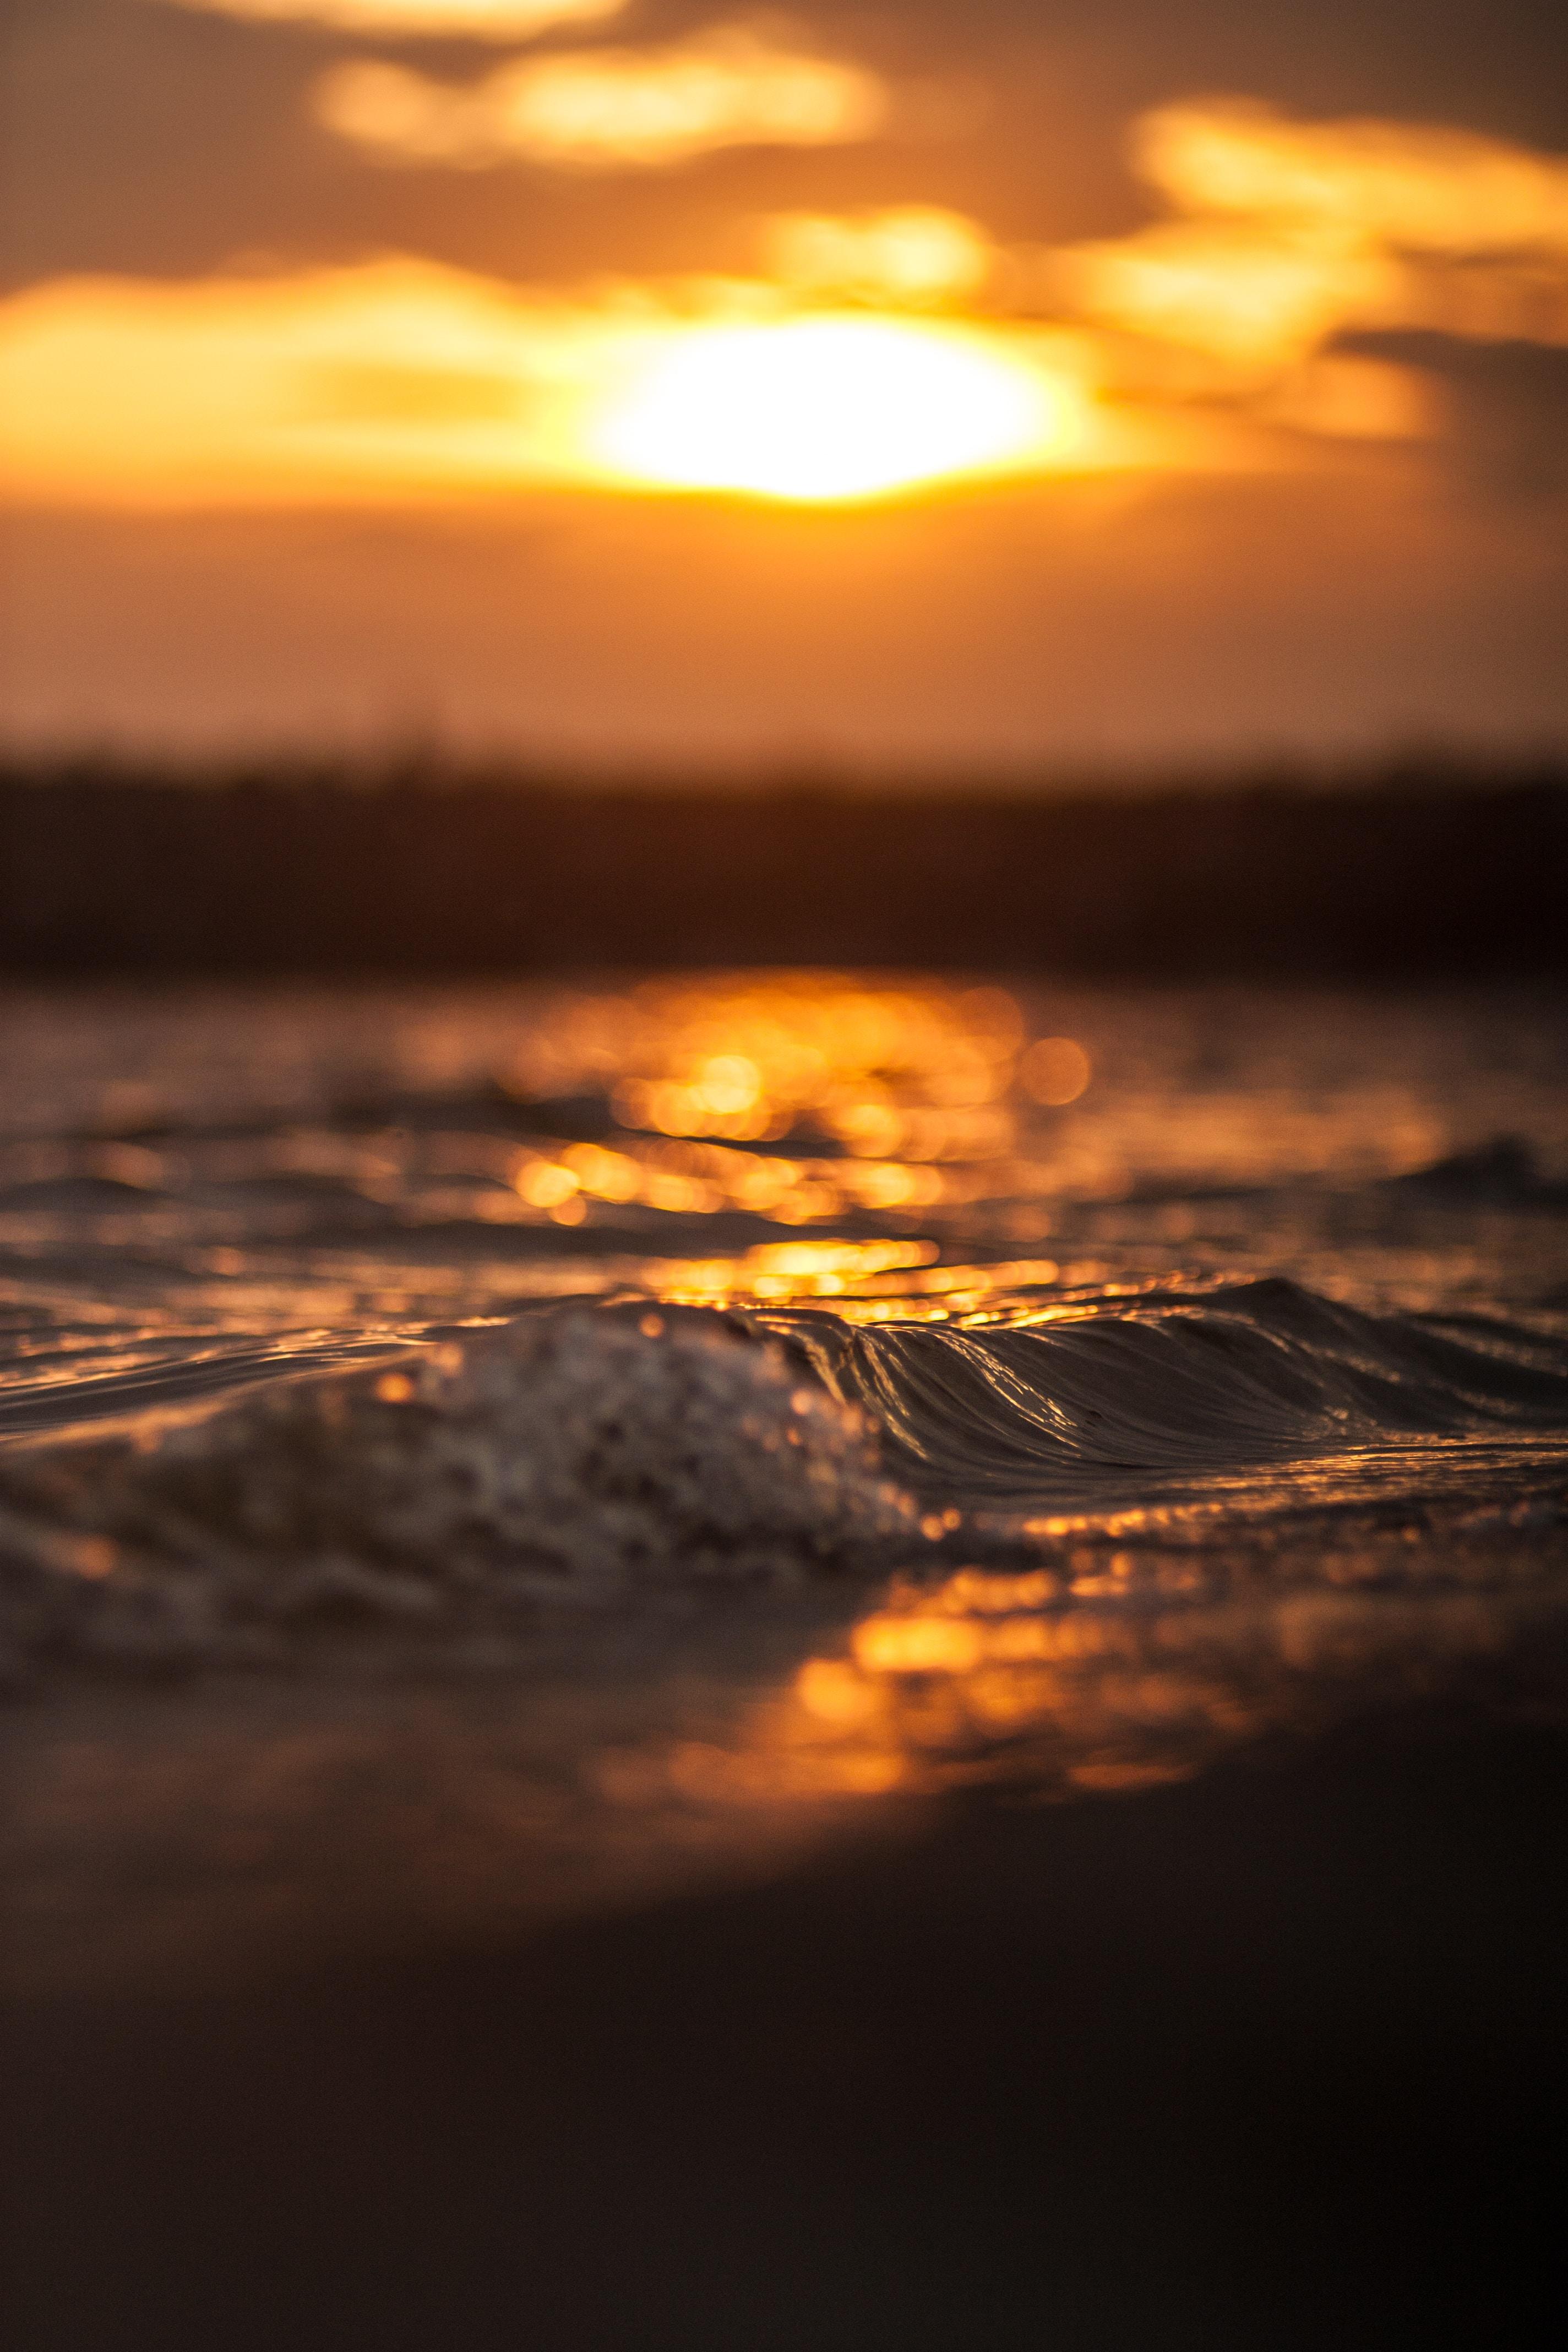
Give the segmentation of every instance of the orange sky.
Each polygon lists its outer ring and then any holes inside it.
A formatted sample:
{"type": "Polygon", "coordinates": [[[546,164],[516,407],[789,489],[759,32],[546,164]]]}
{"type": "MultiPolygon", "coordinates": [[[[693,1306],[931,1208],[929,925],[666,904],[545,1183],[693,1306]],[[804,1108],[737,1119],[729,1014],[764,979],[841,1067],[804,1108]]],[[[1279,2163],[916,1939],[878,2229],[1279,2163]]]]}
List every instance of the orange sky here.
{"type": "Polygon", "coordinates": [[[1029,37],[1005,0],[970,16],[929,1],[897,29],[568,0],[25,0],[17,56],[37,138],[21,157],[0,332],[0,488],[9,507],[11,633],[0,719],[13,740],[160,748],[363,743],[410,730],[590,764],[820,761],[1122,768],[1297,751],[1339,756],[1419,741],[1537,749],[1566,735],[1568,164],[1527,73],[1491,90],[1456,25],[1445,110],[1413,11],[1384,10],[1384,49],[1309,108],[1288,38],[1269,59],[1215,7],[1194,25],[1194,67],[1234,49],[1238,75],[1218,96],[1178,77],[1163,17],[1133,7],[1094,45],[1029,37]],[[1088,126],[1035,147],[1063,124],[1076,74],[1088,126]]]}

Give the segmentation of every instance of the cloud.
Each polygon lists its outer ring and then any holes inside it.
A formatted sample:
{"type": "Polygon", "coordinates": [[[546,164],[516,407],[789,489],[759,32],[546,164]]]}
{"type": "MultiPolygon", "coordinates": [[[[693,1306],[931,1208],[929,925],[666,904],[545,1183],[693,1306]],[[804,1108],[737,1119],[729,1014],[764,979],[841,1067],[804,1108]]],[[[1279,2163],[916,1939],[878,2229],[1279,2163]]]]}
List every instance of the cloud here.
{"type": "Polygon", "coordinates": [[[1005,324],[793,308],[784,291],[756,280],[619,289],[563,299],[405,257],[354,268],[179,283],[97,279],[58,280],[0,304],[0,484],[20,503],[155,509],[441,504],[552,485],[621,490],[717,489],[805,499],[872,495],[931,480],[1088,470],[1149,459],[1097,413],[1071,339],[1005,324]]]}
{"type": "Polygon", "coordinates": [[[529,37],[561,26],[596,23],[623,13],[628,0],[166,0],[166,4],[259,24],[307,23],[349,32],[412,38],[466,37],[500,41],[529,37]]]}
{"type": "Polygon", "coordinates": [[[1140,120],[1131,146],[1136,164],[1182,215],[1126,237],[1068,247],[1037,259],[1036,277],[1071,310],[1101,324],[1204,355],[1233,371],[1238,386],[1296,366],[1345,331],[1424,328],[1458,336],[1553,342],[1568,340],[1568,161],[1456,131],[1376,121],[1295,123],[1258,104],[1231,100],[1162,108],[1140,120]]]}
{"type": "MultiPolygon", "coordinates": [[[[575,294],[521,287],[402,257],[350,268],[191,280],[56,279],[0,304],[0,481],[23,503],[155,508],[401,505],[490,499],[529,488],[703,490],[817,501],[894,494],[919,485],[1112,472],[1250,472],[1334,466],[1333,443],[1443,440],[1479,480],[1556,484],[1562,371],[1510,362],[1506,381],[1454,361],[1452,349],[1568,344],[1568,267],[1548,240],[1549,209],[1529,211],[1535,244],[1500,246],[1496,211],[1468,231],[1477,250],[1396,243],[1392,197],[1351,216],[1341,182],[1320,193],[1346,125],[1297,126],[1235,107],[1209,110],[1215,145],[1197,139],[1198,109],[1163,110],[1154,147],[1170,189],[1226,195],[1131,236],[1034,254],[997,247],[976,222],[934,205],[774,215],[761,226],[767,276],[602,284],[575,294]],[[1314,215],[1300,172],[1264,182],[1259,151],[1318,156],[1314,215]],[[1219,170],[1239,140],[1249,162],[1219,170]]],[[[591,71],[592,108],[495,112],[481,152],[521,152],[519,121],[551,124],[554,160],[658,163],[763,131],[760,99],[781,54],[759,33],[733,30],[645,55],[611,50],[509,65],[476,89],[538,89],[535,76],[591,71]],[[673,58],[679,105],[659,79],[673,58]]],[[[384,64],[362,68],[423,105],[433,89],[445,150],[472,161],[476,100],[384,64]]],[[[784,110],[769,136],[847,136],[844,116],[784,110]]],[[[1385,127],[1389,150],[1447,153],[1442,135],[1385,127]]],[[[402,153],[429,152],[429,123],[399,132],[402,153]]],[[[853,70],[790,54],[784,65],[831,76],[853,70]]]]}
{"type": "Polygon", "coordinates": [[[669,166],[715,150],[742,146],[817,146],[868,139],[881,129],[889,112],[889,94],[879,78],[856,66],[788,46],[764,29],[735,25],[717,27],[658,49],[605,48],[511,61],[474,83],[453,85],[393,64],[347,61],[321,78],[313,93],[314,111],[323,125],[382,162],[481,168],[514,160],[586,170],[669,166]]]}
{"type": "Polygon", "coordinates": [[[1539,250],[1568,257],[1568,161],[1460,131],[1372,120],[1297,123],[1254,101],[1233,100],[1175,105],[1145,114],[1134,133],[1133,158],[1142,173],[1184,212],[1246,215],[1331,229],[1408,252],[1453,256],[1539,250]]]}
{"type": "Polygon", "coordinates": [[[1437,390],[1443,403],[1453,452],[1461,475],[1483,491],[1507,499],[1542,500],[1568,494],[1568,351],[1518,341],[1468,342],[1443,334],[1417,331],[1366,334],[1346,338],[1345,353],[1320,364],[1336,367],[1374,367],[1394,362],[1403,370],[1420,370],[1422,379],[1437,390]]]}
{"type": "Polygon", "coordinates": [[[966,216],[935,206],[903,206],[846,215],[792,213],[774,215],[764,225],[763,249],[769,274],[801,294],[847,298],[915,307],[942,307],[975,295],[991,274],[999,255],[986,231],[966,216]]]}
{"type": "Polygon", "coordinates": [[[521,299],[487,279],[405,258],[268,278],[229,277],[180,283],[85,278],[48,283],[0,306],[0,381],[7,425],[2,464],[14,496],[68,503],[193,507],[409,499],[547,475],[564,462],[573,395],[605,361],[616,320],[521,299]]]}
{"type": "Polygon", "coordinates": [[[1055,278],[1069,306],[1098,320],[1175,342],[1224,360],[1275,366],[1300,357],[1349,322],[1383,320],[1399,308],[1405,279],[1396,262],[1374,249],[1293,224],[1269,228],[1200,221],[1163,224],[1131,237],[1071,247],[1055,257],[1055,278]]]}
{"type": "Polygon", "coordinates": [[[1349,354],[1337,349],[1326,354],[1317,354],[1289,373],[1260,400],[1260,414],[1268,421],[1319,436],[1365,441],[1413,441],[1436,438],[1444,425],[1443,407],[1423,369],[1388,358],[1349,354]]]}

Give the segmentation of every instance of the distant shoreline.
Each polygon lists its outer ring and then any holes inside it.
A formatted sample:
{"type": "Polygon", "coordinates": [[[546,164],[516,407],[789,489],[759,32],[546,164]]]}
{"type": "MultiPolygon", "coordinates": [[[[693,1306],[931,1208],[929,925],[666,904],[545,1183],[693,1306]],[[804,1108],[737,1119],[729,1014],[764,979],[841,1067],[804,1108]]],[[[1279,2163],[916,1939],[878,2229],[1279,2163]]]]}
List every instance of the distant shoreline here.
{"type": "Polygon", "coordinates": [[[383,763],[270,761],[165,772],[106,759],[10,763],[0,768],[0,971],[14,976],[454,976],[628,966],[819,963],[1053,971],[1084,978],[1173,981],[1554,979],[1568,974],[1568,765],[1550,761],[1497,768],[1415,759],[1332,781],[1276,773],[1110,791],[985,780],[841,785],[826,777],[614,782],[471,765],[416,752],[383,763]]]}

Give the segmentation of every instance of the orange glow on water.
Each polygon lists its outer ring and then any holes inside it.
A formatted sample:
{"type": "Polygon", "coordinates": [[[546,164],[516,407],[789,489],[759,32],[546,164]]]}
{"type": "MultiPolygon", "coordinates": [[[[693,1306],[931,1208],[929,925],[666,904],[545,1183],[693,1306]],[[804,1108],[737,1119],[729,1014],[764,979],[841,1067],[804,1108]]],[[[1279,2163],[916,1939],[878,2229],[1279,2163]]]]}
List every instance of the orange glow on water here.
{"type": "Polygon", "coordinates": [[[1436,1662],[1488,1651],[1518,1601],[1436,1592],[1391,1599],[1376,1589],[1398,1544],[1367,1538],[1334,1563],[1350,1590],[1293,1591],[1288,1572],[1267,1598],[1205,1597],[1189,1554],[1081,1548],[1024,1575],[967,1568],[938,1582],[899,1580],[834,1650],[807,1658],[783,1689],[759,1705],[725,1746],[683,1742],[652,1769],[688,1798],[745,1808],[1010,1781],[1053,1799],[1122,1796],[1190,1779],[1258,1735],[1319,1722],[1335,1696],[1394,1675],[1422,1688],[1436,1662]]]}
{"type": "MultiPolygon", "coordinates": [[[[503,1174],[512,1199],[488,1198],[478,1213],[492,1219],[542,1214],[558,1223],[635,1204],[684,1216],[736,1210],[801,1227],[862,1213],[907,1223],[983,1202],[1037,1199],[1061,1183],[1061,1166],[1037,1159],[1042,1138],[1058,1133],[1055,1108],[1075,1102],[1092,1084],[1089,1055],[1070,1037],[1030,1041],[1024,1015],[1010,992],[803,971],[713,975],[645,982],[624,992],[559,992],[542,1010],[500,1078],[509,1094],[545,1108],[555,1098],[601,1095],[615,1123],[606,1137],[511,1148],[503,1174]]],[[[850,1243],[767,1244],[735,1255],[669,1263],[660,1283],[671,1296],[703,1304],[728,1297],[763,1304],[829,1295],[849,1320],[942,1319],[985,1311],[999,1282],[1055,1285],[1058,1265],[1035,1255],[998,1267],[935,1265],[936,1248],[923,1242],[850,1243]]],[[[1005,1244],[1035,1244],[1049,1231],[1049,1215],[1030,1211],[1001,1228],[1005,1244]]]]}
{"type": "Polygon", "coordinates": [[[1022,1056],[1018,1074],[1027,1092],[1038,1102],[1047,1106],[1063,1106],[1079,1098],[1087,1089],[1091,1075],[1090,1060],[1079,1043],[1068,1037],[1051,1037],[1037,1040],[1022,1056]]]}
{"type": "MultiPolygon", "coordinates": [[[[1016,1003],[1005,991],[867,983],[816,971],[647,983],[624,995],[567,995],[533,1032],[508,1081],[524,1097],[605,1090],[623,1128],[646,1134],[742,1146],[814,1135],[847,1156],[836,1166],[841,1190],[870,1205],[892,1206],[941,1197],[921,1176],[933,1163],[979,1161],[1013,1150],[1016,1133],[1008,1098],[1026,1031],[1016,1003]]],[[[727,1186],[737,1170],[763,1192],[784,1160],[686,1146],[677,1172],[727,1186]]],[[[615,1187],[630,1180],[595,1146],[584,1165],[615,1187]]],[[[1081,1093],[1089,1074],[1081,1049],[1058,1038],[1053,1049],[1076,1055],[1071,1092],[1081,1093]]]]}

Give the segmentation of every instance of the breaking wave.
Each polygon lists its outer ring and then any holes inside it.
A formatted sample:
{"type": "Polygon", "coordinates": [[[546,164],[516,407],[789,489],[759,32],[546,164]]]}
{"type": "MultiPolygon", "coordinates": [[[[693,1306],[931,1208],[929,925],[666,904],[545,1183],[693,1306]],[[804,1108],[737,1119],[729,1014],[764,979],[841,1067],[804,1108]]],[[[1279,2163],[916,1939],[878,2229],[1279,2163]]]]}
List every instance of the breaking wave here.
{"type": "Polygon", "coordinates": [[[868,1423],[792,1371],[780,1350],[725,1331],[714,1317],[678,1322],[648,1313],[540,1315],[405,1359],[395,1369],[284,1381],[183,1425],[16,1451],[0,1475],[0,1580],[12,1647],[22,1654],[152,1669],[271,1663],[301,1635],[327,1629],[430,1633],[514,1627],[547,1609],[594,1607],[637,1592],[773,1580],[870,1556],[918,1535],[913,1504],[886,1477],[868,1423]]]}
{"type": "Polygon", "coordinates": [[[517,1634],[544,1614],[832,1573],[881,1574],[921,1560],[1054,1539],[1041,1507],[1116,1519],[1199,1506],[1208,1536],[1294,1508],[1478,1495],[1489,1466],[1517,1487],[1521,1468],[1560,1476],[1568,1461],[1568,1345],[1501,1320],[1370,1317],[1275,1279],[1220,1288],[1106,1295],[988,1328],[912,1322],[856,1325],[823,1308],[741,1315],[641,1307],[541,1311],[376,1365],[280,1381],[194,1417],[13,1447],[0,1464],[0,1627],[17,1673],[48,1660],[145,1671],[275,1663],[315,1635],[517,1634]]]}

